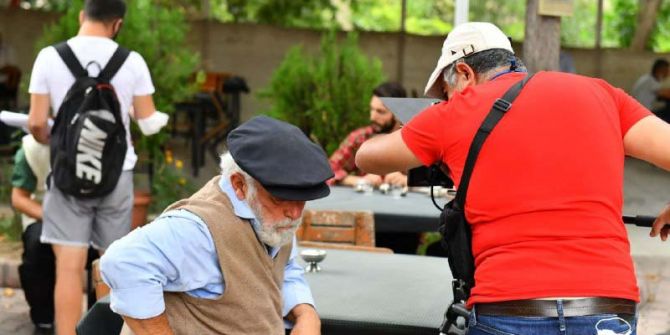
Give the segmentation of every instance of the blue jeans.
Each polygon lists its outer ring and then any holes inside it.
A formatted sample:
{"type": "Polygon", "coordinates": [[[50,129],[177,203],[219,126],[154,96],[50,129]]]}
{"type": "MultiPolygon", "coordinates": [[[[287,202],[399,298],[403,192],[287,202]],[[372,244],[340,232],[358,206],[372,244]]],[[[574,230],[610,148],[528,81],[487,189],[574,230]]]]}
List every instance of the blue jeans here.
{"type": "MultiPolygon", "coordinates": [[[[636,335],[636,316],[629,314],[606,314],[572,317],[521,317],[499,316],[477,315],[475,307],[469,321],[469,329],[466,335],[636,335]]],[[[563,315],[563,307],[559,300],[557,304],[558,315],[563,315]]]]}

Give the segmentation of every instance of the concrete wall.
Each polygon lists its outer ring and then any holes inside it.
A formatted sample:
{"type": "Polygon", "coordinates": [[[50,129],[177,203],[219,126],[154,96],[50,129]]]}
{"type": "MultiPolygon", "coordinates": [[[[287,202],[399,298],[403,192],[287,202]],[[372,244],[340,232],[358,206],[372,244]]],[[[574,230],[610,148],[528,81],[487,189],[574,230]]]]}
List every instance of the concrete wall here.
{"type": "MultiPolygon", "coordinates": [[[[204,21],[193,21],[191,31],[188,35],[187,46],[202,55],[204,69],[208,71],[233,73],[246,78],[252,92],[242,98],[243,119],[247,119],[255,113],[264,109],[266,105],[256,97],[257,92],[267,84],[273,71],[283,58],[286,51],[295,44],[302,44],[307,51],[314,51],[318,50],[321,31],[293,29],[251,24],[226,24],[204,21]]],[[[628,90],[640,75],[648,72],[654,59],[661,57],[670,57],[668,54],[661,55],[648,52],[632,52],[627,50],[609,49],[599,52],[583,49],[567,49],[572,53],[578,73],[595,77],[600,70],[601,77],[618,87],[628,90]]],[[[57,16],[47,13],[18,10],[0,10],[0,29],[4,34],[8,43],[15,48],[19,61],[19,65],[27,74],[35,56],[34,45],[45,24],[54,20],[57,16]]],[[[406,39],[406,46],[404,62],[404,85],[411,91],[416,91],[420,96],[439,55],[443,36],[431,37],[408,35],[406,39]]],[[[398,33],[360,33],[360,46],[367,54],[380,58],[387,78],[395,79],[397,75],[398,33]]],[[[517,43],[514,47],[520,53],[523,47],[517,43]]]]}
{"type": "Polygon", "coordinates": [[[37,11],[11,10],[4,9],[0,11],[0,31],[4,37],[4,41],[13,48],[17,59],[18,65],[26,76],[32,67],[32,64],[36,56],[35,45],[36,42],[42,34],[44,27],[48,24],[56,20],[58,16],[51,13],[37,11]]]}

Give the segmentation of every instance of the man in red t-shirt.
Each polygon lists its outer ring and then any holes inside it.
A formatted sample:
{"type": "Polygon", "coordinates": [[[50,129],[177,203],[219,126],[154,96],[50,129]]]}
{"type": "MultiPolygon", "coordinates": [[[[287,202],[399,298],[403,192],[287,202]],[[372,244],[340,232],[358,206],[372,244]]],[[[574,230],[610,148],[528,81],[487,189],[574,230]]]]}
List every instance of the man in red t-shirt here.
{"type": "MultiPolygon", "coordinates": [[[[472,174],[465,212],[472,229],[472,247],[476,265],[475,282],[467,305],[476,309],[471,317],[469,334],[565,334],[566,329],[575,334],[590,334],[610,330],[617,334],[635,334],[635,310],[639,295],[627,235],[622,220],[624,155],[631,155],[670,170],[670,126],[653,115],[631,97],[602,80],[557,72],[539,72],[527,83],[506,114],[492,132],[480,152],[472,174]]],[[[446,100],[423,111],[399,131],[366,141],[357,153],[356,164],[365,171],[379,174],[440,162],[457,185],[460,181],[469,147],[476,132],[497,98],[526,76],[524,65],[514,54],[508,38],[493,24],[472,22],[457,26],[446,38],[440,59],[427,84],[425,95],[446,100]]],[[[658,234],[664,222],[660,219],[651,235],[658,234]]],[[[661,235],[665,239],[668,233],[667,228],[661,235]]],[[[663,218],[670,220],[670,210],[663,218]]]]}

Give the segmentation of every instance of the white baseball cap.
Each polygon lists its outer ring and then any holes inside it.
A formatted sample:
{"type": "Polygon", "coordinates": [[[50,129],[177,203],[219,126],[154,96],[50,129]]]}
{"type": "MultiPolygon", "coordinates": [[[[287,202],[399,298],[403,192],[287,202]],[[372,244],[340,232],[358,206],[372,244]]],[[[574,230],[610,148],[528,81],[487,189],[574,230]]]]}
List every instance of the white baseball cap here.
{"type": "Polygon", "coordinates": [[[447,36],[443,44],[441,55],[433,72],[430,77],[425,89],[424,94],[429,97],[436,98],[445,98],[438,81],[444,69],[460,58],[479,52],[492,49],[504,49],[514,53],[509,39],[496,25],[486,22],[468,22],[456,26],[447,36]]]}

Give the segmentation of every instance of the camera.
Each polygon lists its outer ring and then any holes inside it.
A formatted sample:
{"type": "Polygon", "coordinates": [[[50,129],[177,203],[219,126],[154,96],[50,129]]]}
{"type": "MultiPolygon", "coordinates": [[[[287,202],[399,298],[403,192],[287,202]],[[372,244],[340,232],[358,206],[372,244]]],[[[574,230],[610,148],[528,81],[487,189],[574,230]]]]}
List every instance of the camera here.
{"type": "MultiPolygon", "coordinates": [[[[442,100],[435,99],[417,98],[402,98],[382,97],[381,99],[384,104],[394,115],[401,123],[405,124],[410,121],[413,117],[428,107],[438,103],[442,100]]],[[[441,186],[447,188],[453,187],[453,182],[442,170],[437,163],[429,167],[421,167],[412,169],[408,171],[408,186],[413,187],[441,186]]]]}
{"type": "Polygon", "coordinates": [[[452,188],[454,185],[453,181],[444,173],[438,164],[435,164],[428,167],[420,167],[412,169],[408,171],[408,186],[413,187],[419,187],[440,186],[446,188],[452,188]]]}

